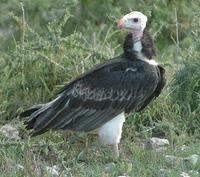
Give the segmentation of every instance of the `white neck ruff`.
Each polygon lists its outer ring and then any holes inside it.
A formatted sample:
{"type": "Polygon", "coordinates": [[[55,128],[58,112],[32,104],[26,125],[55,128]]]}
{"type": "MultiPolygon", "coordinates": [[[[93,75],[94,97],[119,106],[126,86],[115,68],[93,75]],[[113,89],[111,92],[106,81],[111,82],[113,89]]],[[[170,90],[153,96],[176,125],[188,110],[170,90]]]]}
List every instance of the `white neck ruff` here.
{"type": "Polygon", "coordinates": [[[141,52],[142,50],[142,44],[140,40],[136,41],[138,42],[133,42],[133,51],[141,52]]]}

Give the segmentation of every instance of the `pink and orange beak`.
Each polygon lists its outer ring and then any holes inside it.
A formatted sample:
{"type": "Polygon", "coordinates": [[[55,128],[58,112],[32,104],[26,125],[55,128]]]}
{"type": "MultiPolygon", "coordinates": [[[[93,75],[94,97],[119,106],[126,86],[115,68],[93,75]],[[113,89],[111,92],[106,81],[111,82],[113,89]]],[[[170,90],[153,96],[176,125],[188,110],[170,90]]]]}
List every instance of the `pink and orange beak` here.
{"type": "Polygon", "coordinates": [[[120,19],[117,24],[118,28],[123,29],[121,28],[125,28],[125,23],[123,19],[120,19]]]}

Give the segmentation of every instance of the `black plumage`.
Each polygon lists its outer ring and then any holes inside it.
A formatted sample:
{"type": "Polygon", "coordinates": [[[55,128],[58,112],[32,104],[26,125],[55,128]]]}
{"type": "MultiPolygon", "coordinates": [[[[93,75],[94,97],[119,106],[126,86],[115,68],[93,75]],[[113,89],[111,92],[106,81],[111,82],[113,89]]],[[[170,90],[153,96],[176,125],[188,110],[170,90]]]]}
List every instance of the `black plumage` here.
{"type": "MultiPolygon", "coordinates": [[[[138,58],[135,51],[132,50],[133,46],[132,37],[129,33],[124,41],[124,53],[119,57],[109,60],[102,64],[96,66],[95,68],[80,76],[68,84],[60,91],[55,99],[48,103],[36,106],[26,111],[21,114],[22,117],[29,117],[26,123],[28,129],[33,129],[33,135],[41,134],[50,129],[56,129],[80,131],[89,131],[98,128],[119,114],[123,112],[127,113],[140,111],[146,107],[151,101],[159,95],[165,84],[165,70],[161,66],[151,65],[146,61],[138,58]]],[[[142,52],[146,57],[150,59],[155,55],[155,51],[151,37],[147,32],[144,32],[142,40],[142,52]]]]}

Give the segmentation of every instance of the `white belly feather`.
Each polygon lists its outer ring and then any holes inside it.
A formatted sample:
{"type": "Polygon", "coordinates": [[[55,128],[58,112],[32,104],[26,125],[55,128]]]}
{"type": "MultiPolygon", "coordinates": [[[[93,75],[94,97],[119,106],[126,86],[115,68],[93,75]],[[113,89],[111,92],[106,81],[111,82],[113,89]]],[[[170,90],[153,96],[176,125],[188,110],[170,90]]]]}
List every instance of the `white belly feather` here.
{"type": "Polygon", "coordinates": [[[100,139],[101,140],[103,144],[111,145],[114,144],[118,144],[120,142],[122,130],[123,124],[125,121],[125,117],[124,112],[123,112],[99,128],[98,132],[100,139]]]}

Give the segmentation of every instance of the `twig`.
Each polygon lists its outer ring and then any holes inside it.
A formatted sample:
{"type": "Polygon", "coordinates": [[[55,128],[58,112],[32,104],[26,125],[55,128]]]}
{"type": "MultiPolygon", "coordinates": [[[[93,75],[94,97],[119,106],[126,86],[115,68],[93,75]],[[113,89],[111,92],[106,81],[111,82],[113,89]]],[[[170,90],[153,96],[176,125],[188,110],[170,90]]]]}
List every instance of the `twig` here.
{"type": "Polygon", "coordinates": [[[24,47],[25,35],[25,12],[24,8],[23,1],[20,2],[22,13],[22,39],[21,40],[22,44],[22,48],[24,51],[24,47]]]}
{"type": "Polygon", "coordinates": [[[25,12],[24,8],[23,1],[20,2],[22,13],[22,33],[21,44],[23,53],[22,54],[22,66],[21,64],[22,68],[22,72],[23,70],[22,75],[22,82],[23,88],[25,84],[23,83],[25,83],[24,68],[25,63],[24,62],[25,56],[24,52],[25,44],[24,46],[25,40],[25,31],[26,27],[25,24],[26,26],[25,22],[26,24],[25,19],[25,12]]]}
{"type": "Polygon", "coordinates": [[[180,50],[179,43],[179,28],[178,24],[177,11],[175,7],[175,13],[176,27],[176,55],[178,58],[180,50]]]}
{"type": "Polygon", "coordinates": [[[154,125],[153,127],[151,127],[147,129],[142,131],[142,132],[146,133],[144,132],[148,132],[156,128],[155,127],[154,125]]]}
{"type": "Polygon", "coordinates": [[[52,60],[46,56],[42,54],[40,54],[41,56],[42,57],[47,60],[59,67],[63,69],[64,70],[66,70],[65,67],[64,67],[58,63],[53,60],[52,60]]]}

